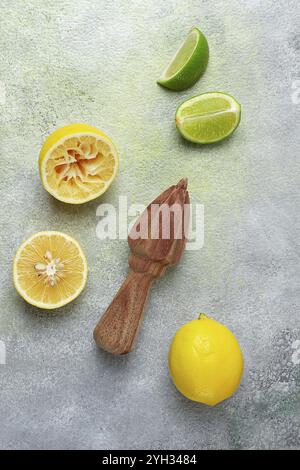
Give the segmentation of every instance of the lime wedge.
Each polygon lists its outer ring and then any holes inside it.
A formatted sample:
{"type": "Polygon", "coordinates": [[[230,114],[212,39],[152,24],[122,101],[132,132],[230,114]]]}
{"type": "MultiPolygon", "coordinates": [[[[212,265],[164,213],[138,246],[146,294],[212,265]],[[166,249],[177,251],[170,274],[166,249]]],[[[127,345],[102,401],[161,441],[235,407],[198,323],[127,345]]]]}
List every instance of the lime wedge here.
{"type": "Polygon", "coordinates": [[[179,91],[190,87],[195,84],[198,79],[204,72],[208,64],[209,52],[208,44],[205,36],[199,29],[193,28],[188,35],[186,39],[177,52],[169,65],[157,83],[169,89],[179,91]]]}
{"type": "Polygon", "coordinates": [[[195,143],[206,144],[220,141],[231,135],[238,126],[241,118],[241,106],[233,97],[227,94],[219,92],[211,92],[196,96],[186,101],[179,106],[177,110],[175,119],[177,128],[184,138],[195,143]]]}

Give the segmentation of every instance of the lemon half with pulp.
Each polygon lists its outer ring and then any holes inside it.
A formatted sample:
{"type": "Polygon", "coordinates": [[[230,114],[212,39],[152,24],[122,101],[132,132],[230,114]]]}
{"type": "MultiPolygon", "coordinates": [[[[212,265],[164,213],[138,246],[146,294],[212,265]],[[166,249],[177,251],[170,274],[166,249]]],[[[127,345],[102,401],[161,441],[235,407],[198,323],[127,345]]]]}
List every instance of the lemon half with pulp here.
{"type": "Polygon", "coordinates": [[[85,286],[87,278],[87,271],[88,271],[86,258],[79,244],[71,237],[63,233],[54,231],[46,231],[37,233],[22,243],[17,252],[14,260],[13,269],[13,278],[16,289],[21,296],[30,304],[44,309],[54,309],[65,305],[75,299],[81,293],[85,286]]]}
{"type": "Polygon", "coordinates": [[[40,153],[39,160],[39,167],[40,175],[44,188],[57,199],[64,202],[74,204],[79,204],[87,202],[98,197],[106,191],[112,182],[116,175],[119,161],[117,151],[113,143],[109,137],[96,128],[86,124],[77,123],[68,125],[57,130],[50,135],[45,141],[40,153]]]}

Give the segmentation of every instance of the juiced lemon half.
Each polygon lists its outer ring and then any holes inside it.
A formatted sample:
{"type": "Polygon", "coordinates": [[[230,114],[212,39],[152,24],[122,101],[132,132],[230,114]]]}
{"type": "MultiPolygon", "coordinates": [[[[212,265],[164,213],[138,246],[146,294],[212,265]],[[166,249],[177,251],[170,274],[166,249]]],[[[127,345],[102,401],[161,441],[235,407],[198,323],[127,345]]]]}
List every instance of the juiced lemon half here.
{"type": "Polygon", "coordinates": [[[40,232],[32,236],[19,247],[14,260],[13,271],[13,277],[15,286],[19,294],[30,304],[45,309],[54,309],[63,306],[75,299],[82,291],[85,286],[87,278],[87,262],[84,254],[78,243],[72,238],[64,233],[52,231],[40,232]]]}
{"type": "Polygon", "coordinates": [[[46,140],[41,150],[39,158],[39,169],[42,182],[45,189],[57,199],[64,202],[74,204],[80,204],[89,201],[98,197],[106,191],[115,177],[118,169],[118,156],[117,151],[113,143],[106,135],[96,128],[86,124],[72,124],[61,128],[52,133],[46,140]]]}

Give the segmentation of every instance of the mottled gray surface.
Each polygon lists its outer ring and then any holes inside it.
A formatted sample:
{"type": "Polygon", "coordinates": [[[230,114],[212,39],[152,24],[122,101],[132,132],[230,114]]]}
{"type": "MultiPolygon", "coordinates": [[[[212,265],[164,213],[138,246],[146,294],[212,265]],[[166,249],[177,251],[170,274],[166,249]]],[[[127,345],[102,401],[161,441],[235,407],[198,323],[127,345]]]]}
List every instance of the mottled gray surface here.
{"type": "Polygon", "coordinates": [[[299,127],[300,105],[292,102],[293,86],[299,78],[300,12],[298,0],[220,0],[108,1],[100,0],[30,1],[2,0],[0,48],[1,91],[0,118],[1,145],[0,340],[6,343],[7,365],[0,364],[0,447],[11,449],[124,449],[299,448],[300,365],[294,349],[300,339],[299,298],[299,206],[299,127]],[[191,200],[205,205],[205,244],[202,250],[187,252],[181,264],[155,286],[148,306],[137,349],[129,357],[115,358],[95,348],[91,335],[95,322],[111,300],[127,271],[127,245],[125,241],[100,242],[96,237],[96,208],[100,202],[118,203],[118,195],[127,195],[130,202],[146,203],[182,176],[189,176],[191,200]],[[170,340],[178,327],[196,316],[201,310],[230,327],[239,339],[245,358],[245,372],[241,387],[233,398],[213,409],[188,401],[177,392],[168,376],[167,353],[170,340]],[[83,207],[68,206],[54,200],[41,187],[37,167],[37,157],[44,138],[55,128],[73,121],[84,121],[98,126],[113,138],[120,152],[121,162],[118,178],[104,197],[83,207]],[[76,237],[87,254],[90,270],[87,288],[79,299],[55,314],[45,313],[25,304],[14,290],[11,270],[13,254],[22,240],[32,233],[45,229],[59,229],[76,237]],[[210,90],[222,90],[233,94],[243,105],[242,123],[233,137],[222,144],[202,148],[185,143],[178,135],[173,122],[175,108],[184,98],[210,90]],[[190,90],[180,93],[167,92],[154,82],[192,25],[198,25],[207,36],[212,54],[206,75],[190,90]]]}

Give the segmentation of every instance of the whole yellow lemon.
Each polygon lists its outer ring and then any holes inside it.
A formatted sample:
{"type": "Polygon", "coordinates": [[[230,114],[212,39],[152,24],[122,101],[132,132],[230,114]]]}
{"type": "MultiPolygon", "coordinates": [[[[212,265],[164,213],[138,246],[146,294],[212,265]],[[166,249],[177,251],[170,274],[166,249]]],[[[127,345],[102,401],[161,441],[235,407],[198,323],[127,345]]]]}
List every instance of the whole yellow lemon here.
{"type": "Polygon", "coordinates": [[[185,396],[191,400],[213,406],[230,397],[238,388],[243,372],[243,356],[239,344],[234,335],[228,328],[203,314],[196,320],[191,321],[180,328],[175,335],[172,341],[169,352],[169,367],[172,379],[178,390],[185,396]]]}

